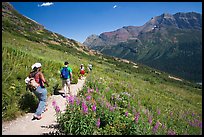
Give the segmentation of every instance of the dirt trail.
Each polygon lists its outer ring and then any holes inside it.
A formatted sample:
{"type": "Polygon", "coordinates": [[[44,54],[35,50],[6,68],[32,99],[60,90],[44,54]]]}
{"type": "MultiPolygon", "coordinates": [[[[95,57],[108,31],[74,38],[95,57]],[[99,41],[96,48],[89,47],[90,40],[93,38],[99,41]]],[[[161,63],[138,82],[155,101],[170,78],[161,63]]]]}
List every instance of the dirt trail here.
{"type": "MultiPolygon", "coordinates": [[[[16,120],[4,123],[2,123],[2,135],[39,135],[55,133],[57,130],[57,129],[53,127],[56,127],[56,113],[53,106],[52,107],[52,102],[54,99],[59,107],[60,105],[60,110],[65,110],[66,104],[66,99],[64,98],[60,95],[53,95],[48,98],[48,103],[47,101],[48,106],[48,110],[42,114],[42,119],[40,120],[32,120],[33,117],[33,113],[28,113],[24,116],[17,118],[16,120]]],[[[72,84],[71,87],[71,92],[77,95],[78,91],[80,91],[82,88],[85,82],[85,78],[81,80],[79,79],[77,84],[72,84]]]]}

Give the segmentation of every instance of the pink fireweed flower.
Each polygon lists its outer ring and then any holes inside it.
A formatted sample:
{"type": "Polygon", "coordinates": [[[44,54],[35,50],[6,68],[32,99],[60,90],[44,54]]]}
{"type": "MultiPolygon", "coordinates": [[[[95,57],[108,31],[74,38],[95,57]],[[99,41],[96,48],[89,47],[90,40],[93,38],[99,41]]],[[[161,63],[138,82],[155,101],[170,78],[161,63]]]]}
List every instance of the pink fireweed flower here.
{"type": "Polygon", "coordinates": [[[92,98],[91,97],[90,95],[86,97],[87,102],[88,101],[92,98]]]}
{"type": "Polygon", "coordinates": [[[125,115],[127,118],[128,116],[128,112],[126,110],[125,115]]]}
{"type": "Polygon", "coordinates": [[[160,124],[160,122],[158,120],[155,126],[154,126],[152,130],[154,134],[155,132],[156,134],[156,130],[157,131],[160,124]]]}
{"type": "Polygon", "coordinates": [[[159,116],[160,114],[160,110],[158,108],[157,113],[159,116]]]}
{"type": "Polygon", "coordinates": [[[88,88],[87,92],[90,93],[90,88],[88,88]]]}
{"type": "Polygon", "coordinates": [[[109,109],[112,113],[114,111],[114,107],[110,106],[109,109]]]}
{"type": "Polygon", "coordinates": [[[174,131],[170,129],[169,131],[168,129],[167,135],[176,135],[176,131],[175,133],[174,131]]]}
{"type": "Polygon", "coordinates": [[[96,125],[99,129],[100,125],[100,119],[99,117],[96,123],[96,125]]]}
{"type": "Polygon", "coordinates": [[[135,116],[135,122],[138,123],[140,113],[138,112],[135,116]]]}
{"type": "Polygon", "coordinates": [[[68,101],[70,104],[74,104],[74,96],[69,96],[68,101]]]}
{"type": "Polygon", "coordinates": [[[53,105],[55,108],[56,104],[56,102],[55,99],[52,103],[52,107],[53,105]]]}
{"type": "Polygon", "coordinates": [[[60,111],[60,107],[58,106],[56,106],[55,109],[58,114],[60,111]]]}
{"type": "Polygon", "coordinates": [[[98,88],[96,88],[96,92],[100,91],[98,89],[98,88]]]}
{"type": "Polygon", "coordinates": [[[96,106],[95,103],[92,107],[92,111],[96,111],[96,106]]]}
{"type": "Polygon", "coordinates": [[[80,99],[78,97],[76,100],[76,104],[79,105],[80,103],[80,99]]]}
{"type": "Polygon", "coordinates": [[[153,120],[152,119],[151,115],[148,119],[149,124],[151,125],[153,120]]]}
{"type": "Polygon", "coordinates": [[[85,102],[82,102],[82,109],[84,113],[88,113],[88,108],[85,102]]]}
{"type": "Polygon", "coordinates": [[[91,89],[90,90],[91,93],[95,91],[94,90],[93,88],[91,89]]]}
{"type": "Polygon", "coordinates": [[[108,109],[111,105],[109,102],[106,102],[106,106],[108,109]]]}

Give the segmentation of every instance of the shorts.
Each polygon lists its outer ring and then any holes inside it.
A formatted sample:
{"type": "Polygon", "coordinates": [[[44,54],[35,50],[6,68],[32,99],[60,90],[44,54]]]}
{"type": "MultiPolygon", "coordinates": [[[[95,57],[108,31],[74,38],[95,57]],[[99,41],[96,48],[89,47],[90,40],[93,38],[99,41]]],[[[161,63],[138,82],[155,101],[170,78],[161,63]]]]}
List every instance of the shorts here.
{"type": "Polygon", "coordinates": [[[86,73],[84,72],[86,71],[82,70],[81,69],[80,74],[84,75],[86,73]]]}

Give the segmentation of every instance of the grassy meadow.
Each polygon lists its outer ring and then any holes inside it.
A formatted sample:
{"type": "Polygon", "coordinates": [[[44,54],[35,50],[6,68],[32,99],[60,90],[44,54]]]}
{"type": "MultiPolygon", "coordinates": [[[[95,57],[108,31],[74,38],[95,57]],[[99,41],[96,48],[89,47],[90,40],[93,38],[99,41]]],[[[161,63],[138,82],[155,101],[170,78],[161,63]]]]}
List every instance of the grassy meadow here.
{"type": "Polygon", "coordinates": [[[115,60],[111,57],[99,55],[95,56],[86,54],[71,47],[65,49],[61,46],[48,44],[43,44],[39,42],[31,41],[23,37],[2,31],[2,121],[11,120],[27,112],[34,112],[36,108],[37,102],[36,98],[30,91],[26,91],[24,80],[31,70],[31,65],[37,62],[42,63],[42,70],[50,86],[46,88],[50,97],[58,84],[61,88],[61,83],[59,70],[63,65],[64,61],[68,60],[73,71],[73,84],[78,82],[79,65],[83,62],[85,69],[90,62],[93,66],[93,71],[86,74],[86,83],[83,89],[77,97],[71,97],[67,98],[67,111],[61,114],[60,107],[53,101],[53,107],[57,108],[56,112],[58,119],[60,134],[89,134],[104,135],[109,134],[113,135],[117,134],[122,135],[130,134],[139,135],[145,135],[158,134],[171,135],[175,134],[184,135],[198,135],[202,134],[202,87],[184,80],[182,82],[173,80],[168,78],[168,74],[163,72],[155,73],[155,70],[141,64],[137,64],[138,68],[133,67],[135,64],[122,62],[115,60]]]}

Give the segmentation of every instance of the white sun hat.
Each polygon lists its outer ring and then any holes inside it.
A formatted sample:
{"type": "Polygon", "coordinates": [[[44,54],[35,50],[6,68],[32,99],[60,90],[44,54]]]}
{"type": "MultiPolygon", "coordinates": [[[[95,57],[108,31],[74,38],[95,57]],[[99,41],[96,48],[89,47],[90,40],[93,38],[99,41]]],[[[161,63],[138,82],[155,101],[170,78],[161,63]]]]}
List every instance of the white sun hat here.
{"type": "Polygon", "coordinates": [[[32,65],[31,68],[34,69],[35,67],[38,68],[42,66],[41,63],[36,63],[32,65]]]}

